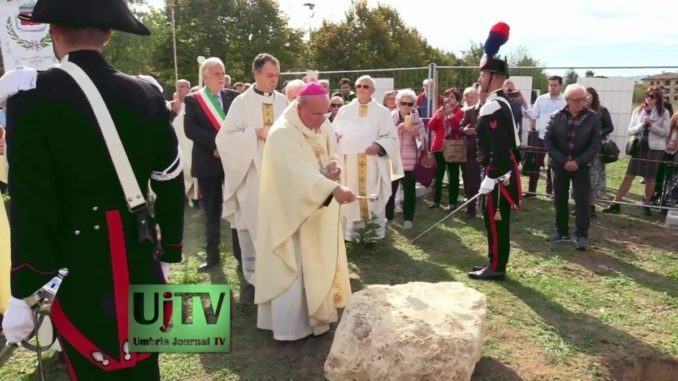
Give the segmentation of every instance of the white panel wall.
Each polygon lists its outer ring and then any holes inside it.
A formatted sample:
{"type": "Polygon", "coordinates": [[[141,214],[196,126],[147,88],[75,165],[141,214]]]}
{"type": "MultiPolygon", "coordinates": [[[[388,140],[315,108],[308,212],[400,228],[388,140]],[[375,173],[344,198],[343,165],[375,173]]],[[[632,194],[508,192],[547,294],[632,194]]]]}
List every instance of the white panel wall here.
{"type": "Polygon", "coordinates": [[[375,92],[371,97],[380,104],[382,104],[383,98],[386,92],[394,90],[394,78],[373,78],[376,84],[375,92]]]}
{"type": "Polygon", "coordinates": [[[629,121],[632,111],[632,101],[634,84],[634,80],[623,78],[601,78],[579,77],[578,83],[584,86],[595,88],[600,97],[601,104],[609,110],[614,127],[614,130],[610,136],[617,144],[622,152],[621,155],[624,155],[624,148],[628,139],[628,133],[627,133],[629,121]]]}
{"type": "MultiPolygon", "coordinates": [[[[522,94],[527,103],[529,109],[531,109],[531,101],[532,85],[533,81],[532,76],[511,76],[510,79],[512,80],[516,87],[522,94]]],[[[530,124],[530,120],[524,117],[522,124],[522,135],[521,140],[525,145],[527,141],[527,134],[530,124]]]]}

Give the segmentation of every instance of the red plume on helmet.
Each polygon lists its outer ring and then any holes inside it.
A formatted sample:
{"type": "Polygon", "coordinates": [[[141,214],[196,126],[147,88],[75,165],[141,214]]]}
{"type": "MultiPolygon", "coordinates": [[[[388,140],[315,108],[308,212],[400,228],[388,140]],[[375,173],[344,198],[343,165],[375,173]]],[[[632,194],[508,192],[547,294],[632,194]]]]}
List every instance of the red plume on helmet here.
{"type": "Polygon", "coordinates": [[[484,54],[479,65],[481,70],[500,73],[509,76],[508,71],[508,64],[504,61],[493,57],[498,53],[500,47],[508,41],[510,28],[505,22],[497,22],[491,29],[484,45],[484,54]]]}

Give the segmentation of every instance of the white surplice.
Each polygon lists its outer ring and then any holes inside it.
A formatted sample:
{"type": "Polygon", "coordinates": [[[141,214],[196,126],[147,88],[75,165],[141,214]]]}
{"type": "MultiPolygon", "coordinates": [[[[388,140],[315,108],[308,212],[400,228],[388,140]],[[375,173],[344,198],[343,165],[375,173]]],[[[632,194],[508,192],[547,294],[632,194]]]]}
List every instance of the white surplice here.
{"type": "Polygon", "coordinates": [[[256,254],[254,249],[256,240],[259,185],[259,177],[265,141],[257,138],[256,130],[264,127],[263,105],[268,104],[272,109],[274,121],[282,114],[288,104],[286,97],[282,94],[276,91],[269,95],[262,95],[255,92],[254,85],[233,100],[224,122],[216,137],[216,144],[224,170],[225,177],[224,186],[224,197],[223,218],[229,221],[232,228],[237,229],[242,257],[243,275],[250,284],[254,284],[255,262],[256,254]]]}

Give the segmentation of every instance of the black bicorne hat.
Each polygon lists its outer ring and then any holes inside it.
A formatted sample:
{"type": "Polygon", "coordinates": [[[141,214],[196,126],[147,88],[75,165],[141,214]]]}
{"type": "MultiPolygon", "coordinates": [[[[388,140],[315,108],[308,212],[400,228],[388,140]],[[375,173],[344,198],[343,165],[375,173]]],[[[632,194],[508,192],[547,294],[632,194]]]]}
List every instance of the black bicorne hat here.
{"type": "Polygon", "coordinates": [[[496,58],[487,58],[480,68],[481,71],[493,72],[502,74],[509,78],[509,73],[508,64],[503,60],[496,58]]]}
{"type": "Polygon", "coordinates": [[[116,30],[139,35],[150,35],[150,31],[132,14],[124,0],[38,0],[31,14],[23,13],[19,15],[20,19],[34,22],[80,27],[93,27],[116,30]]]}

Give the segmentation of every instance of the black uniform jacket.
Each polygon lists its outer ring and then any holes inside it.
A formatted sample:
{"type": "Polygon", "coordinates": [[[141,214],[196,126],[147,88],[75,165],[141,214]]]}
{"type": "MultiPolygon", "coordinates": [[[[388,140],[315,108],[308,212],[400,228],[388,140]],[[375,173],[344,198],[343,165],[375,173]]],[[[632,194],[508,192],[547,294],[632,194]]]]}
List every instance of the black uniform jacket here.
{"type": "MultiPolygon", "coordinates": [[[[83,355],[102,368],[111,370],[133,366],[142,356],[126,352],[129,284],[164,284],[159,262],[152,257],[153,245],[139,243],[136,215],[128,211],[123,192],[91,107],[79,87],[67,73],[54,68],[37,74],[37,88],[14,95],[8,102],[7,146],[9,163],[10,219],[12,235],[12,294],[21,299],[31,294],[48,281],[59,268],[67,267],[70,272],[61,285],[52,310],[52,318],[60,334],[83,355]]],[[[162,95],[154,86],[140,79],[119,72],[108,64],[100,53],[95,51],[77,51],[69,54],[69,60],[82,68],[96,85],[111,115],[142,193],[147,194],[151,174],[162,172],[177,164],[177,142],[162,95]]],[[[180,262],[183,225],[183,176],[179,173],[175,178],[163,181],[150,180],[151,187],[156,194],[155,213],[162,230],[165,262],[180,262]]]]}
{"type": "Polygon", "coordinates": [[[495,179],[511,171],[510,185],[506,189],[516,207],[520,207],[520,174],[517,164],[519,154],[515,134],[515,128],[513,120],[513,115],[507,97],[499,90],[489,94],[488,98],[480,110],[477,126],[478,152],[478,161],[485,169],[485,174],[491,178],[495,179]],[[499,100],[501,96],[506,102],[499,100]]]}

